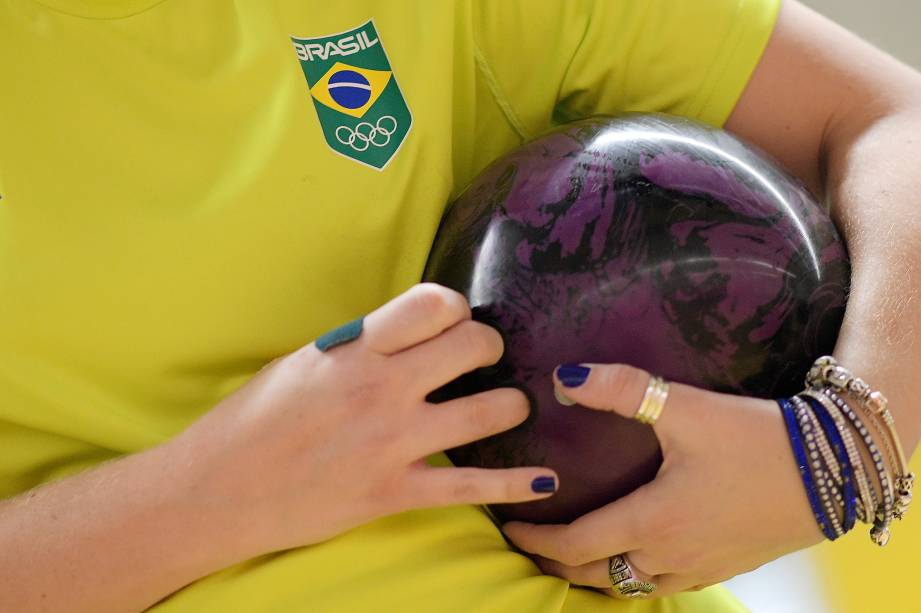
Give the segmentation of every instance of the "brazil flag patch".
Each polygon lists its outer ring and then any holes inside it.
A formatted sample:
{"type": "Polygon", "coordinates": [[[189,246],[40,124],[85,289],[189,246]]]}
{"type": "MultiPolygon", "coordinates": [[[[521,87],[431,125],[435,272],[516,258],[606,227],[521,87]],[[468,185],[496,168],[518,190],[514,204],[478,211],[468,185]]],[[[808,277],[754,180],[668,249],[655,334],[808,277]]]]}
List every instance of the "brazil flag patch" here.
{"type": "Polygon", "coordinates": [[[337,153],[379,170],[383,169],[398,151],[411,128],[412,116],[396,80],[381,40],[372,20],[347,32],[314,38],[291,38],[304,73],[327,144],[337,153]]]}

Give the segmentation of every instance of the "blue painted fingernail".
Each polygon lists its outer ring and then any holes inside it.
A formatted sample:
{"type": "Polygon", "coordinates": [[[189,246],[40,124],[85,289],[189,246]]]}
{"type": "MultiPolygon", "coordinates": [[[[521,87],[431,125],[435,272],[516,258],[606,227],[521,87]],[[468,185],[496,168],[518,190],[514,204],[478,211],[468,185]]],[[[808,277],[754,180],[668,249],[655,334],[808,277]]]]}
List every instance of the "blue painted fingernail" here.
{"type": "Polygon", "coordinates": [[[557,377],[564,387],[571,388],[578,387],[585,383],[591,371],[591,368],[578,364],[563,364],[557,368],[556,373],[557,377]]]}
{"type": "Polygon", "coordinates": [[[554,493],[556,490],[556,481],[555,477],[549,476],[542,476],[536,478],[532,481],[531,488],[534,493],[554,493]]]}

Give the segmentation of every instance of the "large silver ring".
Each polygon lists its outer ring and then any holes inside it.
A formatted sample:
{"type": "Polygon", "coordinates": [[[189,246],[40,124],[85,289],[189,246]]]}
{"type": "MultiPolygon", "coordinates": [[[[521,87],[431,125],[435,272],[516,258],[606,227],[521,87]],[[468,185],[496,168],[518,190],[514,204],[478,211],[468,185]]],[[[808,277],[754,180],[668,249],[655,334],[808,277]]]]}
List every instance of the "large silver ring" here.
{"type": "Polygon", "coordinates": [[[622,599],[638,599],[645,598],[657,588],[656,584],[637,579],[624,554],[619,554],[609,558],[609,578],[616,597],[622,599]]]}

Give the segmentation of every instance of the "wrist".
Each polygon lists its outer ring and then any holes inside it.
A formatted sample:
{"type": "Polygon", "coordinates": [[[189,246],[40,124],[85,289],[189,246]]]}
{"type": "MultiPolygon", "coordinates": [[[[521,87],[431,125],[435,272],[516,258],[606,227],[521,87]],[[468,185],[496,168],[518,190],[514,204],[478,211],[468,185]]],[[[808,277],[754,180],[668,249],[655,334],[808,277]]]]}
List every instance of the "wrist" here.
{"type": "Polygon", "coordinates": [[[916,291],[906,279],[912,279],[911,271],[921,264],[921,257],[900,249],[873,250],[849,240],[852,251],[852,283],[845,316],[833,355],[839,362],[880,391],[888,398],[890,411],[894,419],[905,454],[909,459],[921,440],[921,400],[915,388],[915,366],[921,359],[921,345],[918,341],[917,331],[921,329],[921,317],[916,309],[910,309],[916,291]]]}
{"type": "MultiPolygon", "coordinates": [[[[869,492],[864,487],[864,506],[867,510],[873,505],[876,509],[870,538],[881,547],[888,542],[890,534],[889,527],[894,519],[901,519],[911,503],[914,477],[911,471],[885,395],[828,355],[816,360],[806,377],[807,390],[795,399],[806,413],[811,413],[804,397],[810,402],[818,415],[827,422],[820,428],[813,427],[814,435],[806,434],[810,445],[814,445],[817,439],[820,450],[825,444],[824,469],[816,458],[815,469],[820,474],[819,485],[827,489],[831,483],[836,500],[846,506],[848,524],[844,528],[845,533],[853,524],[855,507],[864,522],[870,522],[870,513],[864,512],[861,516],[860,505],[854,493],[853,467],[862,463],[852,443],[844,441],[852,435],[829,415],[846,415],[854,428],[862,437],[873,458],[883,496],[881,504],[871,501],[869,492]],[[827,449],[826,435],[837,447],[837,461],[827,449]],[[866,423],[856,416],[858,412],[842,396],[854,401],[866,418],[866,423]],[[871,428],[878,437],[876,442],[870,432],[871,428]]],[[[831,523],[840,537],[842,531],[836,524],[836,518],[832,510],[831,523]]],[[[822,498],[831,511],[828,495],[822,498]]],[[[809,419],[799,420],[806,426],[809,419]]]]}
{"type": "Polygon", "coordinates": [[[234,480],[219,478],[218,472],[221,468],[210,461],[209,446],[200,442],[187,432],[145,452],[151,462],[160,467],[162,479],[159,490],[163,494],[154,507],[165,523],[161,527],[170,533],[171,537],[186,555],[185,564],[202,576],[266,552],[253,539],[252,522],[246,519],[248,506],[237,491],[228,486],[234,480]]]}
{"type": "Polygon", "coordinates": [[[840,351],[840,347],[834,354],[837,360],[881,392],[888,400],[888,408],[894,420],[900,442],[906,458],[910,460],[921,439],[921,397],[909,382],[913,381],[914,374],[909,372],[903,365],[907,366],[913,362],[909,360],[875,359],[871,356],[840,351]]]}

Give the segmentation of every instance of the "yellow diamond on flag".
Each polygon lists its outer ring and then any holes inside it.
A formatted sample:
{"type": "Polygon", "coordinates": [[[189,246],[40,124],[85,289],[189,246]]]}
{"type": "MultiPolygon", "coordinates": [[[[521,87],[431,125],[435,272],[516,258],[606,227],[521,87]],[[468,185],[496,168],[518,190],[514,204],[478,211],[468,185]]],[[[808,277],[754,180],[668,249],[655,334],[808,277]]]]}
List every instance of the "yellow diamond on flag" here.
{"type": "Polygon", "coordinates": [[[313,86],[310,91],[315,100],[339,112],[358,118],[362,117],[384,91],[392,76],[392,71],[373,70],[349,65],[338,61],[313,86]]]}

